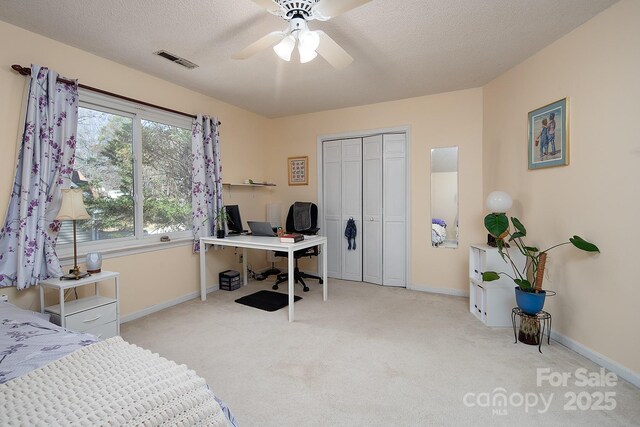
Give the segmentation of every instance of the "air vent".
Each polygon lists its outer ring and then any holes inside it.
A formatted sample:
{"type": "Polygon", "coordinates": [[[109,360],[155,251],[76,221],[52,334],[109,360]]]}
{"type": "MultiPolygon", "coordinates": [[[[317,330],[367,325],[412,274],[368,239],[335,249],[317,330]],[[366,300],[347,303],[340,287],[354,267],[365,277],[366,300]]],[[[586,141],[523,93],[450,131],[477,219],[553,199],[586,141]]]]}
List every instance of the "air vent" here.
{"type": "Polygon", "coordinates": [[[189,69],[193,69],[199,67],[198,65],[186,59],[180,57],[164,50],[160,50],[153,53],[170,61],[189,69]]]}

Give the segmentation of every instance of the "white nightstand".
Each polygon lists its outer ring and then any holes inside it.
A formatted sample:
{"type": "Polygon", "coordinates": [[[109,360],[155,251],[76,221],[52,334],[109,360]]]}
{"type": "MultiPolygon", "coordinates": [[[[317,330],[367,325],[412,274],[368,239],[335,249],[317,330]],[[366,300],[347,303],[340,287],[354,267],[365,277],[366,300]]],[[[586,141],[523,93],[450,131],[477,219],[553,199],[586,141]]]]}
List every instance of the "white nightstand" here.
{"type": "Polygon", "coordinates": [[[119,272],[103,271],[78,280],[62,280],[55,278],[40,281],[40,300],[41,312],[51,314],[51,321],[65,328],[79,332],[86,332],[95,335],[99,338],[104,339],[115,336],[120,334],[119,315],[119,272]],[[64,300],[64,290],[94,284],[94,295],[66,302],[64,300]],[[114,279],[115,293],[115,298],[106,297],[99,294],[98,282],[114,279]],[[45,288],[57,289],[59,293],[59,304],[46,307],[44,305],[44,294],[45,288]]]}

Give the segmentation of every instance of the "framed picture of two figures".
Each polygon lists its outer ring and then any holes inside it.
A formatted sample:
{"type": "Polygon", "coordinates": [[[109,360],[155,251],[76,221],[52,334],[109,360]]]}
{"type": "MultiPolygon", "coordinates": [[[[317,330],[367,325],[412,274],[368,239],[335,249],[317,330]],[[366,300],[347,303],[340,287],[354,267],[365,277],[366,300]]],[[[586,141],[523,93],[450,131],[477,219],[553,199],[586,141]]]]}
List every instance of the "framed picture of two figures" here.
{"type": "Polygon", "coordinates": [[[557,166],[569,165],[569,138],[568,115],[568,99],[564,98],[532,111],[528,113],[528,166],[529,170],[557,166]]]}

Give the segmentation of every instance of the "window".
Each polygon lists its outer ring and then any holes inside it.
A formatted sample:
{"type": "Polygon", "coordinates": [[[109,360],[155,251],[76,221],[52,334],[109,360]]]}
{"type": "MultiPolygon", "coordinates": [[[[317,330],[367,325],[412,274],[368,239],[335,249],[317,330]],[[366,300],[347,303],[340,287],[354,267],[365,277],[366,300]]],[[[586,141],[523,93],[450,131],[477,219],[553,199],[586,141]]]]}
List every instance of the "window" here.
{"type": "Polygon", "coordinates": [[[142,168],[144,201],[143,210],[143,226],[145,233],[154,234],[190,230],[191,226],[191,130],[148,120],[142,120],[142,168]]]}
{"type": "MultiPolygon", "coordinates": [[[[83,188],[85,205],[92,218],[86,221],[77,221],[77,240],[88,248],[95,249],[115,248],[158,241],[161,236],[169,235],[173,238],[191,237],[191,119],[180,115],[162,112],[133,103],[85,91],[80,91],[80,98],[75,165],[71,186],[83,188]]],[[[58,240],[59,245],[73,242],[73,224],[67,221],[63,223],[58,240]]]]}

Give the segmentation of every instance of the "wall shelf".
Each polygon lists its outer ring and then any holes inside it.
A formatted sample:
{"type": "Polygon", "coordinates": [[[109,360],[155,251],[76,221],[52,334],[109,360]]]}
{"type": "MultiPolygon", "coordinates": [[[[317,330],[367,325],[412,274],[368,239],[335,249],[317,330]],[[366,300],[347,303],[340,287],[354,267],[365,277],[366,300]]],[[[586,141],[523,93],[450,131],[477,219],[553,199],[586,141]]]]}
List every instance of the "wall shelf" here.
{"type": "Polygon", "coordinates": [[[273,183],[262,182],[264,183],[225,183],[221,184],[224,186],[235,187],[274,187],[277,185],[273,183]]]}

